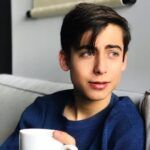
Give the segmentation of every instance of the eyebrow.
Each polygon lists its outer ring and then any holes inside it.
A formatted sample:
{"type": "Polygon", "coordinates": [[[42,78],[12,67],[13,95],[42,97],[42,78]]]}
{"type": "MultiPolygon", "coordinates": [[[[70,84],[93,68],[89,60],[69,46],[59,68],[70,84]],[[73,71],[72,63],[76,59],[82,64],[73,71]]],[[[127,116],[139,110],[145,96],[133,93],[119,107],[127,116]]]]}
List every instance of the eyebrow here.
{"type": "Polygon", "coordinates": [[[94,49],[96,48],[92,45],[88,44],[87,45],[83,45],[78,48],[79,50],[86,49],[94,49]]]}
{"type": "MultiPolygon", "coordinates": [[[[92,50],[97,49],[97,48],[92,45],[88,44],[87,45],[83,45],[78,48],[78,50],[87,49],[92,49],[90,50],[94,49],[92,50]]],[[[120,50],[121,52],[122,50],[122,49],[119,45],[109,44],[108,45],[107,44],[105,48],[107,49],[112,48],[116,48],[120,50]]]]}
{"type": "Polygon", "coordinates": [[[112,48],[116,48],[120,50],[121,52],[122,50],[122,48],[118,45],[108,44],[106,47],[106,49],[112,48]]]}

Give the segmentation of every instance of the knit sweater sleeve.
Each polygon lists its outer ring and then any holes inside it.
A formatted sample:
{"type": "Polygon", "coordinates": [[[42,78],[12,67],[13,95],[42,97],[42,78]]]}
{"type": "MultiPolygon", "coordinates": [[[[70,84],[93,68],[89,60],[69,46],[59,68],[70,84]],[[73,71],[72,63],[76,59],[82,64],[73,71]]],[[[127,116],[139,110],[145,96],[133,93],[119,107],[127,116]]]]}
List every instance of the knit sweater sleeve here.
{"type": "Polygon", "coordinates": [[[112,141],[108,149],[111,150],[144,150],[144,137],[143,133],[145,133],[141,130],[143,129],[138,127],[139,126],[135,126],[127,129],[126,130],[124,133],[120,134],[120,136],[116,138],[115,134],[114,137],[115,138],[117,139],[111,140],[116,142],[112,143],[112,141]]]}

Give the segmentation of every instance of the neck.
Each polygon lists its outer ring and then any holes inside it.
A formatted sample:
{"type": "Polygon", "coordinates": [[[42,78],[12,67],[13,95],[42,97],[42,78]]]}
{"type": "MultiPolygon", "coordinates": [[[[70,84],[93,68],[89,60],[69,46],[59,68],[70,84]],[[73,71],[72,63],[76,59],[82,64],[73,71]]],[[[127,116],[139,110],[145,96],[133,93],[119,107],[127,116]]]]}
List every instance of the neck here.
{"type": "Polygon", "coordinates": [[[64,117],[65,116],[70,120],[81,120],[86,119],[92,116],[106,108],[109,104],[111,97],[111,95],[106,98],[107,99],[101,100],[86,100],[80,97],[76,96],[75,97],[75,102],[66,106],[64,113],[64,117]]]}

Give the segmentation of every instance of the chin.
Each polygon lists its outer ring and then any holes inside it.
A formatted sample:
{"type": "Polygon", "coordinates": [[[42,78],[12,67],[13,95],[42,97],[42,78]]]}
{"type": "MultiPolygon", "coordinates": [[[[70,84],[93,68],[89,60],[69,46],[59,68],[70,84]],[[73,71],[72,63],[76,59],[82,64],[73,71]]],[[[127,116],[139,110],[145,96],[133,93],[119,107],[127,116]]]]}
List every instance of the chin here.
{"type": "Polygon", "coordinates": [[[111,94],[113,93],[109,92],[111,93],[102,93],[100,92],[96,93],[94,92],[93,94],[89,94],[87,95],[87,99],[91,100],[92,101],[96,101],[107,100],[110,96],[111,98],[111,94]]]}

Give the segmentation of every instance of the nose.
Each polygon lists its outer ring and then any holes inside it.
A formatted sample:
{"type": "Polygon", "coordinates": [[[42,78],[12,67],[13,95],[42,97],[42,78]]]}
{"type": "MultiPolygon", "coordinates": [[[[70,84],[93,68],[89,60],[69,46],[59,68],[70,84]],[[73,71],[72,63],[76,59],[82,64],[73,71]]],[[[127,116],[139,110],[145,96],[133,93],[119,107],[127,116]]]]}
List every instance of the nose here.
{"type": "Polygon", "coordinates": [[[94,73],[97,75],[102,75],[107,73],[107,60],[104,55],[101,54],[95,57],[94,71],[94,73]]]}

